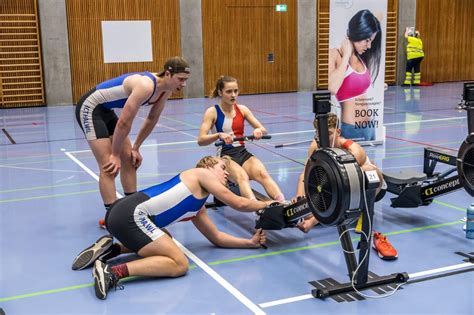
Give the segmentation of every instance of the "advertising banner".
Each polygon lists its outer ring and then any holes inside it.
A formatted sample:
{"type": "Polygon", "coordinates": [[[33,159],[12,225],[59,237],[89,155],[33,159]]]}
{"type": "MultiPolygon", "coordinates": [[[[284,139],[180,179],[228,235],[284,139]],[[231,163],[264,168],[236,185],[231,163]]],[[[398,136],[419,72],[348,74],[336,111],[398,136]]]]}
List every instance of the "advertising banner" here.
{"type": "Polygon", "coordinates": [[[328,88],[331,93],[332,103],[336,105],[336,112],[340,119],[339,123],[343,137],[363,143],[375,143],[384,141],[383,122],[386,30],[387,0],[330,0],[329,53],[329,59],[328,88]]]}

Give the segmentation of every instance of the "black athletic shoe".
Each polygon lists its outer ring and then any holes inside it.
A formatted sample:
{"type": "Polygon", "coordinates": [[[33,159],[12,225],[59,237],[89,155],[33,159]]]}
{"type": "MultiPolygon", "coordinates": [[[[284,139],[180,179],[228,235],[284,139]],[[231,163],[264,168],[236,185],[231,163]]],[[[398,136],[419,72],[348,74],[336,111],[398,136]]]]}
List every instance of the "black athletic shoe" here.
{"type": "Polygon", "coordinates": [[[95,260],[94,266],[92,274],[94,279],[94,283],[95,293],[98,298],[103,300],[107,298],[107,293],[112,287],[116,290],[118,288],[123,291],[123,286],[119,282],[118,278],[110,269],[109,265],[106,264],[99,260],[95,260]]]}
{"type": "Polygon", "coordinates": [[[87,267],[92,265],[96,260],[110,253],[112,249],[113,239],[111,235],[105,235],[98,239],[94,244],[80,252],[76,257],[73,262],[72,267],[73,270],[81,270],[87,267]]]}

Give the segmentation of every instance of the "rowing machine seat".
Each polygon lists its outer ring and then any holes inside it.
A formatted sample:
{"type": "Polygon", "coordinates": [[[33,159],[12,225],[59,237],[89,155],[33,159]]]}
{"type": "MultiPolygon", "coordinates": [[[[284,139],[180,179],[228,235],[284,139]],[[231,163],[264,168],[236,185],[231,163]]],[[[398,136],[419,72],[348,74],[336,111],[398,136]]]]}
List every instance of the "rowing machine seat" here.
{"type": "Polygon", "coordinates": [[[427,180],[427,176],[426,174],[410,170],[402,170],[398,172],[384,172],[383,174],[384,178],[387,183],[388,184],[401,185],[405,185],[412,184],[418,182],[427,180]]]}
{"type": "Polygon", "coordinates": [[[391,199],[391,207],[398,208],[396,207],[413,208],[421,206],[425,204],[421,196],[421,190],[422,182],[428,179],[427,174],[409,170],[402,170],[398,172],[384,172],[383,175],[387,185],[387,191],[388,191],[399,196],[391,199]]]}

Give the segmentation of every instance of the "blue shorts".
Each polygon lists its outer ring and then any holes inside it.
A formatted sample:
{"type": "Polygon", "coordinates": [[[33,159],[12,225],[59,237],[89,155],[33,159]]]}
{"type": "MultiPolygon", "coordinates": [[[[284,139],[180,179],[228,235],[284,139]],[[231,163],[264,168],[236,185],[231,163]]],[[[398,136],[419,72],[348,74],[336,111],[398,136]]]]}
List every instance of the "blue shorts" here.
{"type": "Polygon", "coordinates": [[[358,128],[354,125],[341,122],[341,134],[344,138],[349,139],[356,141],[368,141],[375,140],[375,128],[370,127],[362,128],[358,128]]]}

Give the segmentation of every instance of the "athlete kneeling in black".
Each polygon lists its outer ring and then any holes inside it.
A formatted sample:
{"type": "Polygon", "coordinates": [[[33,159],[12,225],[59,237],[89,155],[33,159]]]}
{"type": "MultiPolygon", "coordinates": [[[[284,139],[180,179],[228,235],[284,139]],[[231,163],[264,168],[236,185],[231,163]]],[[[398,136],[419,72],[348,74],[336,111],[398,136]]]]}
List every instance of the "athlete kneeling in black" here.
{"type": "Polygon", "coordinates": [[[188,271],[188,261],[183,253],[175,243],[162,229],[169,225],[179,221],[190,220],[206,238],[216,246],[232,248],[258,248],[266,242],[266,234],[258,229],[251,239],[238,238],[218,230],[208,216],[204,205],[208,195],[212,194],[236,210],[244,212],[253,212],[264,208],[273,201],[266,202],[244,198],[233,194],[226,186],[228,174],[224,159],[213,157],[205,157],[198,162],[197,167],[182,172],[166,182],[151,187],[121,199],[113,204],[106,217],[106,226],[110,233],[122,243],[114,244],[111,236],[101,237],[96,243],[84,250],[75,258],[72,268],[78,270],[94,264],[93,273],[96,296],[100,299],[105,299],[109,289],[118,285],[119,279],[130,276],[171,277],[180,277],[188,271]],[[119,254],[133,252],[144,258],[110,267],[105,261],[110,258],[119,254]]]}

